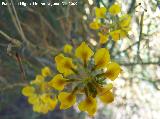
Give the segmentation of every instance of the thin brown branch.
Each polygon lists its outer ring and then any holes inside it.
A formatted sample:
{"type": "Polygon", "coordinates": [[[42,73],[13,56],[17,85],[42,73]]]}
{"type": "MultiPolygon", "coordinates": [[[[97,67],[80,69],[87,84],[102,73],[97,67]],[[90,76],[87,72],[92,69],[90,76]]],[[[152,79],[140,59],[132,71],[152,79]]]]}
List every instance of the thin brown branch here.
{"type": "Polygon", "coordinates": [[[158,62],[137,62],[123,63],[118,63],[121,65],[125,66],[129,66],[142,65],[160,65],[160,61],[156,61],[158,62]]]}

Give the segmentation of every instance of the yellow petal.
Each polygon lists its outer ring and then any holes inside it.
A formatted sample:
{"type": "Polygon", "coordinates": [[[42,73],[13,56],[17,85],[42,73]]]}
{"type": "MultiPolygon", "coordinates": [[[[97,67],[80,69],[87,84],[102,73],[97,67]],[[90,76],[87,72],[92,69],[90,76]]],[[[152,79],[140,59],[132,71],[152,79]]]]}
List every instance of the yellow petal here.
{"type": "Polygon", "coordinates": [[[75,54],[76,56],[82,60],[85,65],[87,62],[93,54],[93,52],[88,46],[85,42],[82,42],[80,46],[76,49],[75,54]]]}
{"type": "Polygon", "coordinates": [[[103,87],[97,87],[97,92],[99,96],[100,96],[109,91],[113,88],[113,84],[112,83],[108,83],[110,84],[107,84],[103,87]]]}
{"type": "Polygon", "coordinates": [[[47,67],[42,68],[41,72],[42,74],[42,76],[47,77],[47,76],[51,76],[52,72],[51,74],[51,69],[50,68],[46,66],[47,67]]]}
{"type": "Polygon", "coordinates": [[[106,104],[110,103],[114,101],[114,97],[111,91],[109,91],[100,96],[99,97],[102,102],[106,104]]]}
{"type": "Polygon", "coordinates": [[[117,78],[121,71],[121,69],[119,65],[120,64],[114,63],[116,62],[112,62],[108,64],[107,67],[107,71],[105,72],[105,76],[113,81],[114,80],[117,78]]]}
{"type": "Polygon", "coordinates": [[[122,16],[121,15],[119,25],[122,30],[129,31],[130,30],[131,16],[127,14],[126,14],[122,16]]]}
{"type": "Polygon", "coordinates": [[[56,64],[57,64],[63,60],[65,58],[63,54],[62,53],[58,55],[55,57],[55,60],[56,64]]]}
{"type": "Polygon", "coordinates": [[[113,31],[109,33],[112,38],[115,42],[119,40],[120,40],[121,36],[120,35],[120,30],[117,30],[113,31]]]}
{"type": "Polygon", "coordinates": [[[44,93],[46,94],[36,95],[35,95],[31,97],[30,96],[28,100],[29,102],[29,103],[33,105],[33,111],[40,113],[46,114],[47,113],[52,110],[54,110],[54,108],[55,108],[57,103],[57,99],[56,98],[52,99],[50,94],[44,93]]]}
{"type": "Polygon", "coordinates": [[[120,38],[125,38],[127,35],[128,31],[127,31],[120,29],[118,30],[117,30],[110,32],[110,35],[115,42],[118,42],[116,41],[120,40],[120,38]]]}
{"type": "Polygon", "coordinates": [[[52,99],[50,95],[46,94],[42,95],[41,94],[41,99],[42,103],[44,106],[45,108],[45,105],[48,111],[50,110],[54,110],[54,108],[55,108],[57,103],[57,99],[56,98],[52,99]]]}
{"type": "Polygon", "coordinates": [[[41,75],[36,75],[36,76],[35,80],[31,81],[31,84],[39,84],[43,82],[44,82],[44,77],[41,75]]]}
{"type": "Polygon", "coordinates": [[[113,4],[109,9],[109,11],[112,15],[116,15],[121,11],[121,7],[117,4],[113,4]]]}
{"type": "Polygon", "coordinates": [[[101,33],[98,34],[100,38],[100,44],[105,44],[106,43],[108,39],[108,35],[105,35],[101,33]]]}
{"type": "Polygon", "coordinates": [[[61,54],[55,57],[56,65],[57,69],[59,72],[64,74],[64,76],[68,76],[69,75],[74,74],[74,71],[72,71],[76,69],[76,65],[73,64],[72,59],[73,58],[65,57],[61,54]]]}
{"type": "Polygon", "coordinates": [[[97,50],[94,56],[95,65],[97,69],[106,67],[110,60],[110,58],[109,51],[105,48],[101,48],[97,50]]]}
{"type": "Polygon", "coordinates": [[[60,105],[60,109],[65,109],[69,108],[75,104],[76,100],[76,96],[70,93],[66,92],[61,92],[60,94],[59,92],[58,99],[59,100],[61,104],[60,105]]]}
{"type": "Polygon", "coordinates": [[[50,90],[50,86],[49,86],[48,82],[42,82],[39,86],[40,91],[45,93],[45,92],[50,90]]]}
{"type": "Polygon", "coordinates": [[[127,37],[127,35],[128,31],[120,30],[120,37],[123,38],[127,37]]]}
{"type": "Polygon", "coordinates": [[[89,26],[90,28],[94,30],[98,30],[100,27],[100,23],[96,22],[98,21],[94,21],[90,23],[89,26]]]}
{"type": "Polygon", "coordinates": [[[96,18],[105,18],[106,12],[107,11],[105,7],[100,7],[102,8],[96,8],[95,10],[96,18]]]}
{"type": "Polygon", "coordinates": [[[38,95],[35,94],[33,95],[29,97],[28,96],[28,100],[29,104],[35,104],[39,103],[39,99],[38,95]]]}
{"type": "Polygon", "coordinates": [[[72,46],[70,44],[66,44],[64,47],[64,53],[71,53],[72,51],[72,46]]]}
{"type": "Polygon", "coordinates": [[[47,106],[45,104],[41,103],[37,104],[34,104],[33,107],[33,111],[40,113],[47,114],[49,110],[47,106]]]}
{"type": "Polygon", "coordinates": [[[33,111],[35,112],[39,112],[40,114],[42,107],[43,106],[36,104],[34,105],[33,106],[33,111]]]}
{"type": "Polygon", "coordinates": [[[50,98],[50,95],[44,93],[44,94],[39,95],[41,102],[46,103],[47,103],[50,98]]]}
{"type": "Polygon", "coordinates": [[[22,90],[22,94],[25,96],[32,96],[35,92],[35,88],[31,86],[25,86],[22,90]]]}
{"type": "Polygon", "coordinates": [[[97,104],[96,99],[90,96],[88,97],[84,100],[79,103],[78,107],[80,111],[84,111],[89,112],[87,113],[91,116],[93,116],[97,110],[97,104]]]}
{"type": "Polygon", "coordinates": [[[64,76],[67,76],[75,73],[72,71],[76,69],[76,65],[73,64],[72,58],[70,58],[66,57],[63,61],[62,65],[63,71],[62,71],[64,74],[64,76]]]}
{"type": "Polygon", "coordinates": [[[66,82],[62,75],[63,74],[57,74],[57,75],[53,77],[53,78],[49,83],[49,85],[53,87],[57,90],[63,90],[65,85],[66,85],[66,82]]]}
{"type": "Polygon", "coordinates": [[[56,99],[51,99],[49,103],[49,105],[51,109],[50,110],[56,109],[55,108],[58,102],[59,101],[55,98],[56,99]]]}

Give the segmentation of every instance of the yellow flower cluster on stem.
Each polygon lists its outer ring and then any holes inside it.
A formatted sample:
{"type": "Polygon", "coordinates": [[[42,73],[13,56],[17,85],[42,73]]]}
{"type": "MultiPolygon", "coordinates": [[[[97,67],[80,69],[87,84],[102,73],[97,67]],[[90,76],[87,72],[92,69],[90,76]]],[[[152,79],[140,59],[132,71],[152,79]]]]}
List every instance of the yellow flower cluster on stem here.
{"type": "Polygon", "coordinates": [[[23,95],[28,97],[28,102],[33,105],[33,111],[40,113],[46,114],[47,113],[50,111],[54,110],[57,104],[57,98],[52,95],[49,91],[50,91],[50,86],[49,88],[48,82],[45,81],[46,76],[47,77],[50,77],[52,73],[50,68],[48,67],[44,67],[43,69],[42,67],[42,71],[41,74],[36,76],[35,80],[31,81],[31,83],[26,86],[22,89],[22,93],[23,95]]]}
{"type": "MultiPolygon", "coordinates": [[[[28,98],[28,102],[33,106],[33,111],[45,114],[50,111],[54,110],[58,102],[60,103],[59,109],[63,110],[67,109],[71,107],[76,103],[78,103],[78,107],[80,111],[86,112],[91,116],[95,115],[98,108],[98,99],[105,104],[108,104],[114,101],[114,95],[112,90],[113,84],[108,82],[108,80],[113,81],[118,77],[122,70],[118,63],[117,63],[110,58],[110,54],[108,49],[99,47],[96,49],[91,48],[86,42],[82,42],[75,50],[70,44],[66,44],[63,48],[63,52],[60,53],[54,57],[56,69],[57,69],[58,73],[54,75],[53,74],[50,68],[46,66],[41,69],[41,73],[37,75],[34,80],[33,80],[27,85],[22,89],[22,94],[28,98]],[[83,99],[79,101],[77,99],[80,95],[83,96],[83,99]]],[[[116,42],[121,39],[127,37],[129,30],[130,32],[131,16],[128,14],[122,14],[120,4],[114,4],[107,8],[103,7],[95,8],[95,19],[88,25],[92,29],[98,31],[99,41],[100,44],[105,44],[109,38],[116,42]]]]}
{"type": "MultiPolygon", "coordinates": [[[[78,103],[78,107],[80,111],[88,112],[88,116],[89,115],[93,116],[96,112],[98,108],[97,99],[101,100],[105,104],[109,104],[114,100],[114,96],[112,92],[113,87],[112,83],[106,83],[110,80],[113,81],[117,78],[121,71],[121,69],[119,65],[111,60],[110,55],[108,49],[104,48],[99,48],[94,51],[92,49],[87,43],[83,42],[73,51],[72,48],[73,47],[68,44],[63,47],[64,53],[59,54],[54,58],[58,74],[54,75],[53,74],[50,68],[46,66],[46,67],[42,68],[41,73],[37,75],[35,79],[33,80],[26,86],[22,90],[22,94],[28,98],[28,102],[33,105],[33,111],[46,114],[48,112],[54,110],[58,102],[60,103],[59,109],[63,110],[67,109],[71,107],[76,103],[78,103]],[[77,94],[85,97],[79,102],[77,99],[77,94]],[[67,88],[71,86],[73,88],[67,88]]],[[[101,12],[98,16],[103,15],[101,12]]]]}
{"type": "Polygon", "coordinates": [[[130,32],[131,16],[128,14],[122,14],[121,11],[121,7],[118,3],[112,5],[108,8],[103,7],[97,8],[95,8],[95,17],[96,17],[89,25],[90,28],[98,31],[99,41],[100,44],[104,44],[108,41],[109,37],[111,37],[113,41],[117,42],[117,41],[126,37],[127,37],[129,30],[130,32]]]}

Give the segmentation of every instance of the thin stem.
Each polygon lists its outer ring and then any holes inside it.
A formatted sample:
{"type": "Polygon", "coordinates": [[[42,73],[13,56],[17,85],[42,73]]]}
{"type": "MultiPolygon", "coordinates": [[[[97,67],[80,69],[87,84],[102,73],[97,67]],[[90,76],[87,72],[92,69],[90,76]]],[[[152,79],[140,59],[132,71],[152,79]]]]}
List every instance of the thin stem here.
{"type": "Polygon", "coordinates": [[[7,40],[13,44],[14,45],[18,47],[22,46],[21,45],[21,42],[19,40],[12,38],[7,34],[0,30],[0,34],[3,35],[6,39],[7,40]]]}
{"type": "Polygon", "coordinates": [[[141,16],[140,24],[140,28],[139,41],[137,47],[137,61],[140,57],[140,44],[142,39],[143,25],[144,11],[141,16]]]}
{"type": "Polygon", "coordinates": [[[154,62],[150,61],[152,62],[137,62],[123,63],[118,63],[121,65],[125,66],[129,66],[142,65],[160,65],[160,61],[154,62]]]}

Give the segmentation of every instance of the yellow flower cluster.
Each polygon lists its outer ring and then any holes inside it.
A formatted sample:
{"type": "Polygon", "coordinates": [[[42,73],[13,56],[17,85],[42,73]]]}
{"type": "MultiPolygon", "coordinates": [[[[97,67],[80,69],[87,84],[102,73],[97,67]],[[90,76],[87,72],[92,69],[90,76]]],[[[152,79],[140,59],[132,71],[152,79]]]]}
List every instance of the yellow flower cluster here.
{"type": "Polygon", "coordinates": [[[31,81],[30,84],[29,84],[22,89],[22,93],[23,95],[28,97],[28,102],[33,105],[33,110],[36,112],[42,113],[46,114],[49,111],[54,110],[55,107],[57,103],[57,98],[55,97],[53,97],[52,93],[50,91],[50,87],[48,82],[44,80],[46,79],[44,78],[48,78],[47,77],[52,75],[51,71],[49,67],[44,67],[42,70],[41,74],[36,76],[35,80],[31,81]]]}
{"type": "MultiPolygon", "coordinates": [[[[109,51],[105,48],[100,48],[95,51],[93,51],[84,41],[75,49],[74,53],[72,50],[72,46],[68,44],[64,46],[64,53],[60,53],[54,58],[57,69],[59,73],[53,76],[53,75],[49,67],[44,67],[40,75],[37,75],[35,80],[31,81],[31,83],[22,89],[22,94],[28,97],[28,102],[33,105],[33,110],[37,112],[43,113],[47,113],[49,111],[53,110],[56,106],[59,101],[60,104],[60,109],[67,109],[73,106],[77,101],[79,110],[87,112],[91,116],[95,114],[97,110],[97,99],[99,99],[106,104],[110,103],[114,100],[114,96],[111,90],[113,87],[112,83],[108,83],[109,80],[113,81],[117,78],[121,71],[120,66],[115,62],[111,61],[109,51]],[[83,96],[84,94],[84,99],[80,101],[77,98],[77,96],[83,96]]],[[[96,15],[99,17],[103,16],[103,12],[96,15]]]]}
{"type": "Polygon", "coordinates": [[[120,39],[127,37],[127,35],[130,30],[131,16],[127,14],[120,14],[121,10],[121,8],[119,4],[114,4],[107,9],[105,7],[97,8],[96,7],[95,12],[96,18],[89,25],[91,29],[99,31],[98,32],[99,40],[100,44],[102,44],[106,43],[110,36],[114,41],[118,41],[120,39]]]}

